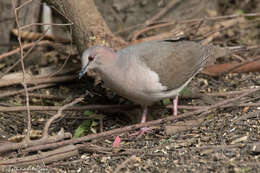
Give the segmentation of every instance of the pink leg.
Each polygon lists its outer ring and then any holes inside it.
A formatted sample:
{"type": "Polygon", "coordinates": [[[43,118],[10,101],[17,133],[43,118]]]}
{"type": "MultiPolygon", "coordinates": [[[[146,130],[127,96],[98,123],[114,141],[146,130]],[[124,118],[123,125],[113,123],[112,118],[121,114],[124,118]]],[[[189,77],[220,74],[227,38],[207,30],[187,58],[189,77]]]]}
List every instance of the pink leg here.
{"type": "MultiPolygon", "coordinates": [[[[140,137],[146,132],[149,130],[147,127],[144,127],[142,128],[137,132],[129,135],[131,136],[135,136],[140,137]]],[[[146,106],[144,106],[141,120],[141,123],[145,123],[146,122],[146,118],[148,110],[148,107],[146,106]]],[[[120,145],[121,140],[119,136],[118,135],[114,141],[112,146],[115,147],[119,147],[120,145]]]]}
{"type": "Polygon", "coordinates": [[[174,100],[173,101],[173,116],[177,116],[177,111],[178,99],[178,95],[176,95],[174,100]]]}
{"type": "Polygon", "coordinates": [[[146,121],[146,117],[148,110],[148,109],[146,105],[143,110],[141,121],[141,123],[145,123],[146,121]]]}
{"type": "MultiPolygon", "coordinates": [[[[132,136],[136,136],[140,137],[146,132],[150,129],[146,127],[141,128],[138,132],[137,132],[129,135],[132,136]]],[[[148,107],[146,106],[144,106],[141,120],[141,123],[145,123],[146,122],[146,118],[148,110],[148,107]]]]}

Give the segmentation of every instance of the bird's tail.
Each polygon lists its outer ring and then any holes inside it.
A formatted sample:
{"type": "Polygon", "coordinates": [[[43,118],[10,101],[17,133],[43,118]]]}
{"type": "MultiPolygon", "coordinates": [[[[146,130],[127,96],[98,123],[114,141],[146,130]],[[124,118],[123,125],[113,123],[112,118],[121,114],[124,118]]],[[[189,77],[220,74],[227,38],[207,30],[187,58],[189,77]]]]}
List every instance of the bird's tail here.
{"type": "Polygon", "coordinates": [[[218,58],[230,55],[234,53],[242,51],[246,51],[247,50],[246,46],[242,46],[226,47],[222,47],[211,45],[204,45],[208,48],[205,49],[209,52],[207,52],[209,56],[209,57],[206,64],[209,65],[213,64],[216,60],[218,58]]]}
{"type": "Polygon", "coordinates": [[[227,47],[223,47],[213,46],[213,50],[212,50],[214,54],[214,57],[217,58],[227,56],[237,52],[244,51],[246,50],[246,47],[245,46],[241,46],[227,47]]]}

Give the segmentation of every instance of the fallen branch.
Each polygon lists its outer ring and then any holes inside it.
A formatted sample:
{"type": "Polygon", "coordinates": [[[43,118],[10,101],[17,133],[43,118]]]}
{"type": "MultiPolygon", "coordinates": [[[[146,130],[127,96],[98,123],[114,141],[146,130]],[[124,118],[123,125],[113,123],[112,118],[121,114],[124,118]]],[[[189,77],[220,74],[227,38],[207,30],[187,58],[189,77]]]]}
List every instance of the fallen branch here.
{"type": "MultiPolygon", "coordinates": [[[[117,111],[120,109],[126,109],[126,110],[135,108],[136,107],[140,107],[137,105],[89,105],[85,106],[74,106],[70,107],[63,111],[74,111],[91,110],[112,110],[117,111]]],[[[30,106],[30,110],[33,111],[57,111],[62,107],[60,106],[30,106]]],[[[24,106],[6,107],[0,106],[0,112],[10,112],[25,111],[26,109],[26,107],[24,106]]]]}
{"type": "Polygon", "coordinates": [[[52,163],[52,162],[66,159],[76,155],[78,155],[78,150],[76,146],[72,145],[68,145],[51,151],[46,152],[42,152],[36,155],[29,156],[20,158],[16,158],[2,161],[0,161],[0,168],[6,168],[12,166],[17,166],[39,164],[45,164],[52,163]]]}
{"type": "MultiPolygon", "coordinates": [[[[18,94],[22,94],[26,91],[23,89],[16,91],[8,91],[2,94],[0,94],[0,98],[2,98],[15,95],[18,94]]],[[[55,85],[57,84],[42,84],[44,85],[40,85],[28,88],[27,90],[28,92],[31,91],[44,88],[50,87],[55,85]]]]}
{"type": "MultiPolygon", "coordinates": [[[[191,116],[198,114],[207,112],[208,113],[221,106],[227,104],[231,102],[234,102],[238,100],[255,92],[260,90],[260,88],[256,88],[258,89],[253,89],[250,91],[246,93],[244,93],[234,98],[229,99],[222,101],[219,102],[214,105],[194,111],[185,113],[177,116],[172,116],[156,120],[151,121],[144,123],[137,124],[124,127],[96,134],[93,134],[79,138],[63,141],[51,144],[40,145],[33,147],[30,148],[30,151],[36,151],[40,150],[47,149],[55,148],[70,144],[74,144],[82,142],[86,142],[94,139],[98,139],[102,138],[103,139],[108,137],[112,135],[116,135],[134,130],[144,127],[148,127],[172,121],[181,120],[182,120],[191,116]]],[[[1,151],[1,145],[0,147],[0,153],[1,151]]]]}
{"type": "MultiPolygon", "coordinates": [[[[77,75],[67,75],[69,76],[64,76],[46,77],[36,77],[28,78],[27,77],[26,82],[29,86],[30,84],[32,85],[43,84],[50,83],[54,83],[67,82],[72,81],[78,78],[77,75]]],[[[24,81],[23,80],[22,78],[19,78],[15,79],[11,79],[7,80],[3,79],[0,79],[0,87],[4,87],[14,85],[20,84],[24,81]]]]}
{"type": "Polygon", "coordinates": [[[203,73],[212,76],[220,76],[229,73],[229,72],[233,73],[254,72],[260,72],[260,57],[256,57],[255,59],[239,63],[230,63],[215,65],[209,66],[205,68],[202,72],[203,73]]]}

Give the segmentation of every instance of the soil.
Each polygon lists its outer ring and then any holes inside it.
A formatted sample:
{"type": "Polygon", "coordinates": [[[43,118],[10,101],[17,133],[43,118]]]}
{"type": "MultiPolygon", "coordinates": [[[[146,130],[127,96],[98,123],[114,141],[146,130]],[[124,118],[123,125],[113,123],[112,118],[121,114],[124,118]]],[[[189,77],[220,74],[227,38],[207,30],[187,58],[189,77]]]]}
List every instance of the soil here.
{"type": "MultiPolygon", "coordinates": [[[[260,103],[260,92],[258,91],[235,102],[232,107],[218,108],[205,115],[196,115],[182,121],[170,122],[151,128],[150,132],[140,138],[130,137],[128,133],[121,134],[121,143],[120,148],[112,148],[112,143],[116,136],[112,136],[105,139],[92,141],[91,144],[98,148],[92,152],[88,150],[80,152],[78,156],[65,160],[46,165],[31,165],[28,170],[33,167],[46,168],[46,172],[113,172],[122,165],[120,172],[231,172],[239,173],[252,172],[260,172],[260,150],[255,150],[255,146],[260,142],[260,106],[237,106],[247,99],[247,103],[260,103]]],[[[96,0],[99,9],[112,30],[126,39],[129,39],[134,31],[138,30],[141,24],[167,6],[170,1],[160,0],[149,1],[145,0],[127,0],[123,1],[117,0],[110,1],[106,0],[96,0]]],[[[260,72],[250,72],[248,73],[230,73],[217,77],[213,77],[202,74],[198,74],[187,87],[190,91],[194,89],[209,99],[180,97],[179,105],[198,106],[205,106],[229,99],[239,95],[213,96],[209,94],[233,91],[241,91],[255,88],[260,85],[260,72]]],[[[81,81],[61,84],[50,88],[37,90],[33,93],[55,96],[54,99],[39,98],[30,96],[30,105],[43,105],[48,106],[63,105],[72,101],[74,97],[81,95],[87,91],[90,93],[80,105],[95,104],[132,104],[106,88],[101,83],[94,87],[94,79],[86,78],[81,81]]],[[[260,12],[260,3],[256,0],[249,0],[245,1],[233,0],[227,1],[223,0],[205,1],[201,4],[194,0],[189,2],[184,1],[178,4],[159,20],[174,20],[179,21],[206,16],[210,17],[227,15],[260,12]],[[193,11],[191,7],[198,9],[193,11]]],[[[236,22],[231,26],[220,31],[219,36],[213,39],[212,43],[221,46],[252,45],[260,44],[260,21],[258,17],[228,19],[236,22]]],[[[27,112],[0,112],[0,140],[20,141],[19,135],[25,134],[27,112]]],[[[131,111],[110,112],[102,111],[92,111],[104,116],[104,130],[111,130],[138,122],[141,112],[138,108],[131,111]]],[[[76,130],[86,118],[82,110],[65,112],[65,117],[52,124],[50,131],[54,135],[62,128],[67,132],[74,134],[76,130]]],[[[213,30],[216,30],[218,24],[223,25],[229,23],[221,21],[205,21],[195,33],[190,30],[186,30],[188,38],[202,38],[213,30]]],[[[219,58],[216,63],[239,62],[243,59],[249,59],[260,55],[260,49],[253,49],[237,53],[233,56],[219,58]]],[[[52,111],[32,111],[32,128],[40,133],[46,120],[56,113],[52,111]]],[[[158,102],[158,106],[151,107],[149,120],[172,115],[171,109],[167,109],[164,104],[158,102]]],[[[21,94],[0,100],[1,106],[25,105],[25,97],[21,94]]],[[[50,66],[53,62],[63,63],[65,59],[49,58],[47,62],[26,62],[27,67],[33,70],[46,66],[50,66]]],[[[168,29],[173,30],[174,26],[157,30],[140,35],[141,38],[158,34],[168,29]]],[[[95,120],[96,126],[91,127],[92,131],[85,132],[84,136],[99,130],[99,121],[95,120]]],[[[69,63],[80,66],[80,60],[76,58],[69,63]]],[[[16,90],[19,86],[11,88],[2,88],[1,92],[8,90],[16,90]]],[[[12,153],[8,153],[1,157],[6,158],[12,157],[12,153]]],[[[37,52],[47,53],[46,49],[38,49],[37,52]]],[[[179,114],[189,111],[185,109],[179,109],[179,114]]],[[[182,24],[189,28],[190,25],[182,24]]]]}

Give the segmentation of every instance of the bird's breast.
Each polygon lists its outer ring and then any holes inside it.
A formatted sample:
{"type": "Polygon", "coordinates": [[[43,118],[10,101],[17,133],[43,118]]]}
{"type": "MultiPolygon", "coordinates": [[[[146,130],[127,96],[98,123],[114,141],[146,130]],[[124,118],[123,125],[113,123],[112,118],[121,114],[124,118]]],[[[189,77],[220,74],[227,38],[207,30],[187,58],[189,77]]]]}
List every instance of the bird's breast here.
{"type": "Polygon", "coordinates": [[[138,64],[133,67],[129,66],[128,68],[124,69],[118,69],[114,68],[106,69],[107,70],[102,72],[101,76],[106,86],[116,92],[117,94],[122,96],[130,100],[143,105],[150,105],[155,102],[164,98],[165,98],[163,91],[167,89],[167,87],[162,85],[159,80],[159,75],[154,72],[145,66],[138,64]]]}

